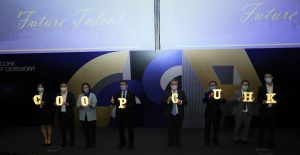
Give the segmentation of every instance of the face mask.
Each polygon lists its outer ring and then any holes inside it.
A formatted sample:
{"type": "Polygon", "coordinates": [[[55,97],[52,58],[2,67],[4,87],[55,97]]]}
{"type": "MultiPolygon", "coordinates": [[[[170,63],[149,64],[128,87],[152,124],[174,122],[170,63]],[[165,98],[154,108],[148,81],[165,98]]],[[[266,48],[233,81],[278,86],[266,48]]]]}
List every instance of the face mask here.
{"type": "Polygon", "coordinates": [[[83,90],[85,94],[88,94],[89,92],[89,88],[84,88],[83,90]]]}
{"type": "Polygon", "coordinates": [[[268,83],[272,83],[272,78],[265,78],[265,82],[268,83]]]}
{"type": "Polygon", "coordinates": [[[61,92],[66,92],[67,91],[67,87],[62,87],[60,88],[61,92]]]}
{"type": "Polygon", "coordinates": [[[178,86],[176,85],[171,85],[171,89],[173,90],[177,90],[178,86]]]}
{"type": "Polygon", "coordinates": [[[242,85],[242,90],[244,91],[248,90],[248,86],[242,85]]]}
{"type": "Polygon", "coordinates": [[[211,86],[209,87],[211,91],[217,87],[215,86],[211,86]]]}
{"type": "Polygon", "coordinates": [[[127,86],[123,85],[122,86],[121,84],[120,89],[123,91],[127,90],[127,86]]]}
{"type": "Polygon", "coordinates": [[[39,87],[37,88],[38,92],[43,92],[44,90],[44,88],[43,87],[39,87]]]}

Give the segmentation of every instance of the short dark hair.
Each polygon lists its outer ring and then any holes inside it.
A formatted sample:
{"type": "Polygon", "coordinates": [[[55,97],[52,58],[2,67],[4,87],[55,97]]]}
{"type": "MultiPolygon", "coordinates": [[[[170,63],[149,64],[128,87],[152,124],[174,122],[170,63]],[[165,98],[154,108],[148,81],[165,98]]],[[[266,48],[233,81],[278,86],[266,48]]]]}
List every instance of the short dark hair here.
{"type": "Polygon", "coordinates": [[[45,83],[43,82],[39,82],[38,81],[37,86],[42,85],[42,87],[45,87],[45,83]]]}
{"type": "Polygon", "coordinates": [[[171,80],[170,83],[173,81],[179,82],[177,81],[179,80],[175,78],[171,80]]]}
{"type": "Polygon", "coordinates": [[[270,72],[266,72],[264,75],[264,76],[268,74],[272,76],[273,78],[273,74],[270,72]]]}
{"type": "Polygon", "coordinates": [[[216,81],[215,80],[211,80],[210,82],[209,80],[209,86],[211,83],[215,83],[215,85],[218,85],[216,81]]]}
{"type": "Polygon", "coordinates": [[[82,93],[84,93],[83,88],[84,85],[87,85],[89,89],[89,93],[91,91],[91,87],[89,83],[85,82],[83,83],[82,83],[81,87],[82,93]]]}
{"type": "Polygon", "coordinates": [[[241,86],[244,82],[247,82],[249,86],[250,82],[247,80],[242,80],[241,82],[241,86]]]}
{"type": "Polygon", "coordinates": [[[125,82],[127,86],[128,84],[129,83],[125,80],[121,80],[120,83],[120,84],[124,82],[124,84],[125,82]]]}
{"type": "Polygon", "coordinates": [[[60,87],[63,83],[64,84],[68,85],[67,82],[62,81],[61,83],[60,81],[60,87]]]}

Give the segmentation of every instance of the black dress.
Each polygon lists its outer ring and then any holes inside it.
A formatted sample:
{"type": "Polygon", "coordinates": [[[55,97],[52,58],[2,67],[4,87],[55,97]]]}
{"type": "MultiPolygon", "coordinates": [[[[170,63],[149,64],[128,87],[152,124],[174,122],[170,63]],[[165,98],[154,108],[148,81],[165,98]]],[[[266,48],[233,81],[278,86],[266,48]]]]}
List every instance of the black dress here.
{"type": "MultiPolygon", "coordinates": [[[[44,101],[44,104],[40,106],[41,105],[36,105],[36,116],[37,120],[40,125],[45,125],[52,124],[54,119],[54,103],[51,102],[49,94],[46,92],[44,92],[42,97],[42,101],[44,101]]],[[[35,95],[39,95],[38,93],[35,95]]]]}

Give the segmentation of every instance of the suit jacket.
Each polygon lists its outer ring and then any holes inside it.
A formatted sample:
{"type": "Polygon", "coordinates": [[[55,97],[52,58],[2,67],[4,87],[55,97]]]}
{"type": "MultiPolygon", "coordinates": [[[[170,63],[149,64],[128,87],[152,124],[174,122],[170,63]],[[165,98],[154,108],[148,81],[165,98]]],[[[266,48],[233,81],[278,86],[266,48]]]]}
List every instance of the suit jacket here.
{"type": "Polygon", "coordinates": [[[260,115],[261,114],[262,114],[266,112],[267,110],[271,110],[275,112],[277,112],[277,108],[279,103],[280,103],[280,95],[279,86],[275,84],[273,84],[273,93],[276,93],[276,95],[272,98],[277,101],[277,104],[272,104],[272,108],[268,108],[268,104],[263,104],[263,101],[266,100],[267,100],[267,95],[266,97],[267,92],[267,88],[265,83],[264,85],[263,85],[258,89],[258,93],[257,100],[259,104],[260,115]]]}
{"type": "Polygon", "coordinates": [[[209,91],[205,93],[205,97],[203,98],[203,102],[207,104],[205,111],[205,118],[209,118],[216,117],[220,118],[222,115],[221,104],[223,104],[227,101],[223,98],[224,99],[219,99],[217,100],[213,98],[214,97],[209,98],[210,93],[212,93],[212,91],[209,91]]]}
{"type": "Polygon", "coordinates": [[[85,96],[82,92],[81,94],[79,94],[76,106],[77,106],[78,109],[79,107],[79,118],[81,121],[85,121],[85,116],[87,117],[87,121],[95,121],[97,118],[96,112],[97,104],[97,98],[95,94],[94,93],[90,93],[88,97],[89,99],[89,105],[85,107],[80,107],[81,103],[81,99],[84,95],[85,96]]]}
{"type": "MultiPolygon", "coordinates": [[[[170,118],[172,114],[173,104],[172,99],[168,105],[167,101],[170,96],[172,96],[172,90],[170,89],[167,90],[166,90],[163,96],[162,101],[162,105],[164,105],[164,113],[165,119],[170,119],[170,118]]],[[[177,90],[178,95],[178,99],[182,100],[182,104],[181,105],[177,104],[178,109],[178,113],[179,117],[183,119],[184,117],[184,106],[188,104],[188,102],[185,94],[184,91],[180,90],[177,90]]]]}
{"type": "Polygon", "coordinates": [[[116,105],[116,119],[120,119],[121,117],[126,118],[129,120],[132,120],[133,113],[134,111],[134,107],[136,104],[135,98],[135,94],[134,93],[127,90],[127,93],[126,98],[127,102],[125,104],[126,107],[123,109],[118,108],[120,105],[118,98],[121,98],[121,91],[117,93],[113,96],[115,103],[114,105],[116,105]]]}
{"type": "MultiPolygon", "coordinates": [[[[233,106],[233,115],[237,117],[241,116],[243,113],[244,108],[244,104],[248,105],[247,106],[248,111],[247,114],[251,116],[253,115],[254,110],[254,106],[255,102],[247,103],[249,102],[244,102],[239,98],[242,96],[242,92],[240,89],[234,92],[233,100],[232,100],[234,105],[233,106]]],[[[247,91],[250,92],[252,91],[247,91]]]]}
{"type": "MultiPolygon", "coordinates": [[[[69,91],[68,91],[66,100],[66,104],[67,103],[70,105],[66,105],[66,112],[61,112],[61,106],[57,106],[56,110],[57,112],[58,119],[60,119],[61,118],[63,114],[67,114],[65,115],[69,118],[74,118],[74,111],[73,107],[76,105],[75,101],[75,97],[73,93],[69,91]]],[[[61,93],[57,93],[57,96],[61,96],[61,93]]]]}

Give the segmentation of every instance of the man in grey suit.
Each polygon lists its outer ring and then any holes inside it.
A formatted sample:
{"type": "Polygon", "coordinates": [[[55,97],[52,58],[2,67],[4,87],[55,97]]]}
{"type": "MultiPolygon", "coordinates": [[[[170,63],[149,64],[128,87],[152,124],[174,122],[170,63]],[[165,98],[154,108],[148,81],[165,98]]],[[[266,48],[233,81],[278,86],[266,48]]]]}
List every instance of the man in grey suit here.
{"type": "Polygon", "coordinates": [[[244,102],[244,100],[246,96],[243,95],[244,92],[251,92],[249,89],[249,81],[245,80],[244,79],[241,83],[241,89],[235,91],[233,101],[233,113],[235,120],[234,136],[233,138],[235,143],[239,143],[248,144],[248,134],[252,118],[253,112],[253,107],[254,102],[250,100],[254,100],[254,98],[253,97],[249,98],[249,95],[247,96],[248,102],[244,102]]]}

